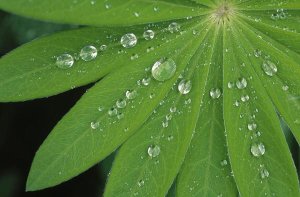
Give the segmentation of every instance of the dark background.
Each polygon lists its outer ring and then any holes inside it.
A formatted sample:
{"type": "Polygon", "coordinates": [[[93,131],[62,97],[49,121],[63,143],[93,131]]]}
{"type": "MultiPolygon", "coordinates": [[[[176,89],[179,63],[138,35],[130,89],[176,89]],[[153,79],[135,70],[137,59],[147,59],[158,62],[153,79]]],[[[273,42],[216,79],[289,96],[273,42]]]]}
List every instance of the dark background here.
{"type": "MultiPolygon", "coordinates": [[[[56,96],[45,99],[41,99],[19,103],[0,103],[0,154],[1,158],[0,163],[0,197],[49,197],[57,196],[88,197],[101,196],[105,183],[113,158],[112,156],[75,178],[55,187],[35,192],[25,192],[26,179],[35,153],[43,141],[55,125],[68,111],[72,107],[85,91],[89,87],[82,87],[56,96]]],[[[76,28],[76,26],[64,25],[60,25],[32,20],[5,13],[0,11],[0,57],[15,48],[40,36],[49,34],[67,29],[76,28]]],[[[285,133],[297,167],[299,168],[299,147],[286,126],[282,121],[282,126],[285,133]]]]}
{"type": "MultiPolygon", "coordinates": [[[[57,196],[88,197],[101,196],[105,183],[107,174],[110,168],[112,158],[108,159],[75,178],[58,186],[44,190],[35,192],[25,192],[26,179],[35,153],[43,141],[55,125],[68,111],[72,107],[85,91],[89,87],[82,87],[63,94],[45,99],[41,99],[19,103],[0,103],[0,197],[49,197],[57,196]]],[[[0,57],[16,47],[40,36],[67,29],[76,28],[76,26],[60,25],[36,21],[8,14],[0,11],[0,57]]]]}

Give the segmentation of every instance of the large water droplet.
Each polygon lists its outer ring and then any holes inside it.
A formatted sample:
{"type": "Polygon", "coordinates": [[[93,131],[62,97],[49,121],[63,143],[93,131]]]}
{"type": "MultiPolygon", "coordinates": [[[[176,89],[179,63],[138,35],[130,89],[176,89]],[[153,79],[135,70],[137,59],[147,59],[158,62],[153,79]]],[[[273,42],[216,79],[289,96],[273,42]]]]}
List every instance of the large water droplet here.
{"type": "Polygon", "coordinates": [[[250,149],[253,156],[258,157],[259,157],[265,154],[265,148],[264,144],[260,143],[255,143],[251,145],[251,149],[250,149]]]}
{"type": "Polygon", "coordinates": [[[130,33],[126,34],[121,37],[121,41],[120,41],[123,47],[127,48],[131,48],[135,46],[137,43],[137,38],[133,33],[130,33]]]}
{"type": "Polygon", "coordinates": [[[178,85],[178,89],[181,94],[187,94],[191,91],[192,85],[190,80],[181,80],[181,81],[178,85]]]}
{"type": "Polygon", "coordinates": [[[82,48],[79,55],[80,55],[81,59],[85,61],[90,61],[96,58],[97,57],[97,53],[98,53],[96,48],[93,46],[86,46],[82,48]]]}
{"type": "Polygon", "coordinates": [[[146,30],[143,34],[143,36],[146,40],[150,40],[154,38],[155,34],[153,30],[146,30]]]}
{"type": "Polygon", "coordinates": [[[262,68],[267,75],[270,76],[274,76],[277,72],[278,70],[276,65],[272,62],[268,60],[264,62],[263,61],[262,68]]]}
{"type": "Polygon", "coordinates": [[[218,88],[214,88],[210,90],[210,94],[211,98],[216,99],[220,98],[221,94],[221,90],[218,88]]]}
{"type": "Polygon", "coordinates": [[[148,147],[148,154],[151,158],[155,158],[155,157],[159,156],[160,152],[160,147],[156,145],[150,145],[152,146],[148,147]]]}
{"type": "Polygon", "coordinates": [[[174,76],[176,69],[176,64],[173,59],[167,58],[163,58],[154,63],[154,64],[152,67],[152,74],[153,78],[159,81],[163,81],[162,82],[167,80],[174,76]]]}
{"type": "Polygon", "coordinates": [[[236,85],[238,89],[243,89],[247,87],[247,83],[248,84],[246,79],[244,78],[240,78],[236,81],[236,85]]]}
{"type": "Polygon", "coordinates": [[[74,63],[74,59],[72,55],[68,54],[63,54],[61,55],[56,58],[56,66],[60,68],[65,69],[72,67],[74,63]]]}

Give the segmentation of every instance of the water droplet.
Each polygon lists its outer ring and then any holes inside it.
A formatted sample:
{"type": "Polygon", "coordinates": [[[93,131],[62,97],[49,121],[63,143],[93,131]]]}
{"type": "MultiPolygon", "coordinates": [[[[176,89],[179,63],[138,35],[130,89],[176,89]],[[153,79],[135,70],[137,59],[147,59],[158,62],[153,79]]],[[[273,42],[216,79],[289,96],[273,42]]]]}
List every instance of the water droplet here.
{"type": "Polygon", "coordinates": [[[255,123],[250,123],[247,125],[248,129],[248,130],[252,131],[256,129],[257,129],[257,124],[255,123]]]}
{"type": "Polygon", "coordinates": [[[98,111],[101,112],[104,110],[104,107],[100,106],[99,108],[98,106],[98,111]]]}
{"type": "Polygon", "coordinates": [[[175,138],[171,135],[169,135],[167,138],[168,141],[171,141],[175,138]]]}
{"type": "Polygon", "coordinates": [[[260,170],[260,175],[262,179],[265,179],[269,177],[269,171],[264,167],[263,166],[260,170]]]}
{"type": "Polygon", "coordinates": [[[118,111],[117,108],[113,107],[112,108],[108,110],[108,112],[109,116],[113,116],[117,115],[118,111]]]}
{"type": "Polygon", "coordinates": [[[288,91],[289,90],[289,86],[288,85],[284,85],[283,87],[282,85],[282,90],[284,91],[288,91]]]}
{"type": "Polygon", "coordinates": [[[151,158],[155,158],[155,157],[159,156],[160,152],[161,151],[159,146],[155,145],[150,145],[152,146],[148,147],[148,154],[151,158]]]}
{"type": "Polygon", "coordinates": [[[135,90],[130,90],[126,91],[126,95],[125,93],[127,99],[131,100],[135,99],[137,95],[137,91],[135,90]]]}
{"type": "Polygon", "coordinates": [[[247,83],[248,84],[246,79],[244,78],[239,78],[236,82],[236,87],[239,89],[243,89],[247,87],[247,83]]]}
{"type": "Polygon", "coordinates": [[[167,58],[163,58],[154,63],[154,64],[152,67],[152,74],[153,78],[159,81],[163,81],[162,82],[167,80],[174,76],[176,69],[176,64],[173,59],[167,58]]]}
{"type": "Polygon", "coordinates": [[[230,89],[234,88],[235,84],[234,82],[228,82],[228,85],[227,85],[229,89],[230,89]]]}
{"type": "Polygon", "coordinates": [[[137,181],[139,182],[137,183],[139,187],[145,186],[143,185],[145,184],[144,180],[139,180],[141,181],[137,181]]]}
{"type": "Polygon", "coordinates": [[[192,85],[190,80],[181,80],[181,81],[178,85],[178,89],[180,93],[185,95],[186,94],[187,94],[191,91],[192,85]]]}
{"type": "Polygon", "coordinates": [[[99,128],[100,124],[99,122],[91,122],[90,124],[91,128],[95,130],[95,129],[99,128]]]}
{"type": "Polygon", "coordinates": [[[264,62],[263,61],[262,68],[267,75],[270,76],[274,76],[277,72],[278,70],[276,65],[272,62],[268,60],[264,62]]]}
{"type": "Polygon", "coordinates": [[[85,61],[90,61],[96,58],[97,57],[97,53],[98,53],[96,48],[93,46],[86,46],[82,48],[79,55],[80,55],[81,59],[85,61]]]}
{"type": "Polygon", "coordinates": [[[116,106],[119,108],[125,108],[126,106],[126,100],[120,99],[116,102],[116,106]]]}
{"type": "Polygon", "coordinates": [[[74,63],[74,59],[72,55],[68,54],[63,54],[61,55],[56,58],[56,66],[60,68],[65,69],[72,67],[74,63]]]}
{"type": "Polygon", "coordinates": [[[163,128],[167,128],[169,125],[168,121],[166,120],[167,121],[163,121],[162,124],[163,128]]]}
{"type": "Polygon", "coordinates": [[[145,40],[150,40],[154,38],[155,34],[156,33],[152,30],[147,30],[143,33],[143,38],[144,36],[145,40]]]}
{"type": "Polygon", "coordinates": [[[210,90],[210,94],[211,98],[216,99],[220,98],[221,94],[221,90],[218,88],[214,88],[210,90]]]}
{"type": "Polygon", "coordinates": [[[100,51],[104,51],[107,50],[107,45],[101,45],[99,48],[100,51]]]}
{"type": "Polygon", "coordinates": [[[221,160],[221,166],[226,166],[228,164],[227,160],[223,160],[222,162],[221,160]]]}
{"type": "Polygon", "coordinates": [[[251,145],[251,149],[250,149],[253,156],[258,157],[259,157],[265,154],[265,146],[261,143],[255,143],[251,145]]]}
{"type": "Polygon", "coordinates": [[[171,113],[175,113],[177,110],[177,108],[175,107],[171,107],[170,110],[171,113]]]}
{"type": "Polygon", "coordinates": [[[130,33],[126,34],[121,37],[121,41],[120,41],[123,47],[127,48],[131,48],[135,46],[137,43],[137,38],[133,33],[130,33]]]}
{"type": "Polygon", "coordinates": [[[144,78],[142,79],[142,83],[144,86],[148,86],[150,84],[151,80],[150,76],[149,78],[144,78]]]}
{"type": "Polygon", "coordinates": [[[246,102],[249,101],[250,97],[247,95],[243,95],[245,96],[241,96],[241,100],[242,102],[246,102]]]}
{"type": "Polygon", "coordinates": [[[123,113],[119,113],[117,116],[118,119],[120,120],[124,118],[124,114],[123,113]]]}
{"type": "Polygon", "coordinates": [[[168,28],[169,32],[173,33],[178,32],[179,32],[181,27],[178,23],[174,22],[170,23],[172,24],[169,24],[168,28]]]}
{"type": "Polygon", "coordinates": [[[254,56],[256,57],[260,57],[262,55],[262,51],[258,49],[254,50],[254,56]]]}

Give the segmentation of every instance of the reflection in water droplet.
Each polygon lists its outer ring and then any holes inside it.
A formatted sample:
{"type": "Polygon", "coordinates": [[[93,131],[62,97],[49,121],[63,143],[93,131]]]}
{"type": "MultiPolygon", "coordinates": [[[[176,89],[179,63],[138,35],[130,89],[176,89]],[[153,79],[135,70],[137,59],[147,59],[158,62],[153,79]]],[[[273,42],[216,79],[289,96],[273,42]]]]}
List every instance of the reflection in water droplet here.
{"type": "Polygon", "coordinates": [[[154,64],[152,67],[152,74],[153,78],[159,81],[163,81],[162,82],[167,80],[174,76],[176,69],[176,64],[173,59],[167,58],[163,58],[154,63],[154,64]]]}
{"type": "Polygon", "coordinates": [[[152,146],[148,147],[148,154],[151,158],[155,158],[155,157],[159,156],[160,152],[161,151],[159,146],[155,145],[150,145],[152,146]]]}
{"type": "Polygon", "coordinates": [[[79,55],[80,55],[81,59],[85,61],[90,61],[96,58],[97,57],[97,53],[98,53],[96,48],[93,46],[86,46],[82,48],[79,55]]]}
{"type": "Polygon", "coordinates": [[[134,47],[137,43],[137,38],[133,33],[130,33],[126,34],[121,37],[121,41],[120,41],[123,47],[126,48],[130,48],[134,47]]]}
{"type": "Polygon", "coordinates": [[[245,89],[246,88],[248,83],[246,82],[248,81],[244,78],[239,78],[236,82],[236,87],[239,89],[245,89]]]}
{"type": "Polygon", "coordinates": [[[265,61],[262,65],[262,69],[264,70],[265,74],[267,74],[269,76],[274,76],[277,72],[278,70],[276,65],[272,62],[268,60],[269,61],[265,61]]]}
{"type": "Polygon", "coordinates": [[[60,68],[65,69],[72,67],[74,63],[74,59],[72,55],[68,54],[63,54],[61,55],[56,58],[56,66],[60,68]]]}
{"type": "Polygon", "coordinates": [[[255,143],[251,145],[251,149],[250,150],[253,156],[258,157],[259,157],[265,154],[265,148],[264,144],[260,143],[255,143]]]}
{"type": "Polygon", "coordinates": [[[187,94],[191,91],[192,85],[190,80],[181,80],[181,81],[178,85],[178,89],[180,93],[185,95],[186,94],[187,94]]]}
{"type": "Polygon", "coordinates": [[[222,94],[220,89],[218,88],[214,88],[210,90],[210,94],[211,98],[216,99],[220,98],[221,94],[222,94]]]}

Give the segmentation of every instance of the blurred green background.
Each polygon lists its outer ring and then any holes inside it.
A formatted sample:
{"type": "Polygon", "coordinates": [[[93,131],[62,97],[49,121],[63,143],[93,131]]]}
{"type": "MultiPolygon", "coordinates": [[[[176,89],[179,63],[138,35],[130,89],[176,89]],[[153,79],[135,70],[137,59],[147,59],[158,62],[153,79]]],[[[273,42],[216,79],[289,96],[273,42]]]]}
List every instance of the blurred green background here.
{"type": "MultiPolygon", "coordinates": [[[[41,99],[20,103],[10,103],[0,104],[0,153],[1,157],[0,168],[0,197],[48,197],[57,196],[88,197],[101,196],[105,185],[106,178],[109,172],[113,157],[109,157],[98,165],[92,168],[75,178],[58,186],[44,190],[35,192],[25,192],[26,177],[27,177],[35,152],[54,126],[75,103],[86,90],[90,86],[87,86],[67,92],[63,94],[45,99],[41,99]]],[[[0,11],[0,57],[17,47],[32,40],[42,36],[67,29],[78,28],[78,26],[62,25],[55,24],[37,21],[13,15],[0,11]]],[[[285,133],[297,167],[299,168],[299,146],[291,135],[287,126],[282,122],[282,127],[285,133]]]]}

